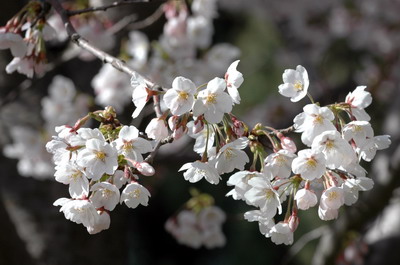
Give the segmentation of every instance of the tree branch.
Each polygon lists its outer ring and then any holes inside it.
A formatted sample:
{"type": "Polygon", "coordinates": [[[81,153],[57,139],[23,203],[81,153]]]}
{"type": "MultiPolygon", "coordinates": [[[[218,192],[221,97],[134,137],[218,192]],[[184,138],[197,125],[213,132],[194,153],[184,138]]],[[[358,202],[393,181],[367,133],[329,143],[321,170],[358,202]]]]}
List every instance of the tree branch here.
{"type": "Polygon", "coordinates": [[[104,11],[108,10],[108,9],[122,6],[127,5],[140,3],[157,2],[167,2],[164,0],[159,1],[141,0],[120,0],[122,1],[118,1],[111,3],[112,4],[96,7],[91,7],[78,10],[66,10],[66,15],[69,17],[82,14],[91,12],[104,11]]]}
{"type": "MultiPolygon", "coordinates": [[[[66,29],[68,35],[73,43],[89,52],[98,58],[105,63],[109,63],[116,69],[122,72],[124,72],[131,76],[137,72],[130,67],[123,61],[99,49],[91,44],[79,35],[76,30],[71,23],[68,16],[66,11],[57,0],[47,0],[53,7],[60,16],[63,22],[66,29]]],[[[153,82],[141,75],[144,78],[145,82],[152,86],[156,86],[153,82]]]]}

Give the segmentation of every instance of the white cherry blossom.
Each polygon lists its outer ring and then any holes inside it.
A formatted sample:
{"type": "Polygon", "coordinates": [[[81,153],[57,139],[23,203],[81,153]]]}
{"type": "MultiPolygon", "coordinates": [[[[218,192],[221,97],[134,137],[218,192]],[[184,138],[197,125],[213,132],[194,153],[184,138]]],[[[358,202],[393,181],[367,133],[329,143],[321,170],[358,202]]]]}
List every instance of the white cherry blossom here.
{"type": "Polygon", "coordinates": [[[247,147],[249,140],[245,137],[241,137],[230,143],[226,144],[220,149],[218,154],[216,158],[216,167],[219,174],[228,173],[232,172],[235,168],[240,170],[244,169],[245,164],[249,162],[249,158],[246,153],[242,149],[247,147]]]}
{"type": "Polygon", "coordinates": [[[118,167],[117,150],[106,142],[98,139],[91,139],[86,142],[86,147],[78,153],[77,161],[78,165],[84,168],[86,173],[88,177],[96,181],[100,179],[104,173],[112,175],[118,167]]]}
{"type": "Polygon", "coordinates": [[[326,165],[331,168],[337,168],[341,166],[345,166],[356,160],[356,155],[353,149],[347,141],[343,139],[338,131],[334,130],[335,131],[326,131],[317,136],[314,140],[312,144],[312,150],[315,152],[322,152],[325,156],[326,161],[326,165]]]}
{"type": "Polygon", "coordinates": [[[371,138],[375,135],[374,134],[372,127],[370,123],[366,121],[353,121],[347,124],[346,124],[342,130],[343,138],[347,141],[354,140],[355,143],[357,147],[362,147],[365,143],[367,139],[367,138],[371,138]]]}
{"type": "Polygon", "coordinates": [[[331,121],[334,120],[334,114],[329,108],[325,107],[320,107],[315,104],[308,104],[303,108],[304,112],[297,115],[294,119],[294,127],[296,130],[296,132],[302,132],[301,138],[302,142],[310,147],[315,137],[321,134],[322,132],[330,130],[336,130],[335,126],[333,125],[331,121]]]}
{"type": "Polygon", "coordinates": [[[104,207],[107,210],[112,211],[118,203],[120,199],[120,193],[118,188],[114,185],[110,183],[106,182],[95,183],[91,188],[92,194],[93,194],[90,199],[95,207],[98,208],[104,207]]]}
{"type": "Polygon", "coordinates": [[[307,94],[309,83],[308,73],[304,67],[300,65],[297,65],[296,70],[292,69],[286,69],[282,76],[284,84],[279,85],[279,93],[286,97],[290,97],[291,102],[296,102],[304,98],[307,94]]]}
{"type": "Polygon", "coordinates": [[[240,104],[241,99],[238,90],[239,86],[240,87],[244,80],[243,75],[241,72],[237,71],[237,67],[240,61],[241,60],[238,60],[234,62],[228,67],[226,74],[225,72],[225,80],[227,84],[227,90],[232,99],[233,103],[238,104],[240,104]]]}
{"type": "Polygon", "coordinates": [[[165,120],[161,118],[153,118],[147,126],[145,130],[145,132],[149,138],[154,139],[159,141],[165,139],[167,136],[168,138],[168,129],[167,124],[165,120]]]}
{"type": "Polygon", "coordinates": [[[244,194],[253,186],[248,185],[248,181],[254,177],[263,177],[263,174],[259,172],[253,171],[255,172],[245,171],[238,171],[230,177],[226,184],[229,186],[234,186],[234,188],[230,192],[225,195],[227,196],[231,196],[236,200],[245,200],[244,194]]]}
{"type": "Polygon", "coordinates": [[[91,234],[96,234],[104,230],[107,230],[110,226],[110,222],[111,222],[109,213],[105,211],[97,211],[98,215],[99,215],[96,221],[93,226],[88,226],[87,229],[88,233],[91,234]]]}
{"type": "Polygon", "coordinates": [[[366,141],[362,147],[358,148],[357,149],[358,154],[359,152],[361,158],[366,161],[370,161],[375,157],[376,153],[377,150],[381,150],[385,149],[389,147],[391,143],[390,136],[388,135],[379,135],[381,136],[376,136],[372,138],[366,140],[366,141]]]}
{"type": "Polygon", "coordinates": [[[358,86],[354,91],[349,93],[346,97],[345,102],[349,104],[351,108],[351,113],[355,116],[357,120],[362,121],[369,121],[370,117],[364,109],[370,105],[372,101],[372,98],[370,93],[366,91],[365,90],[366,86],[358,86]]]}
{"type": "Polygon", "coordinates": [[[64,213],[65,218],[69,220],[78,224],[82,224],[86,227],[93,227],[97,222],[99,217],[97,213],[95,208],[91,202],[87,200],[73,200],[65,198],[60,198],[53,203],[54,206],[61,206],[60,211],[64,213]]]}
{"type": "Polygon", "coordinates": [[[126,186],[121,195],[120,199],[120,203],[124,202],[129,208],[136,208],[140,203],[144,206],[148,205],[149,198],[151,195],[149,191],[143,186],[137,183],[131,183],[126,186]]]}
{"type": "Polygon", "coordinates": [[[296,193],[294,199],[296,200],[297,206],[298,208],[302,210],[306,210],[310,208],[310,207],[314,207],[317,204],[318,200],[316,194],[312,191],[308,189],[302,188],[304,189],[299,189],[296,193]]]}
{"type": "Polygon", "coordinates": [[[192,183],[198,182],[199,181],[203,178],[205,178],[209,183],[214,184],[218,184],[220,180],[220,177],[218,173],[213,164],[211,164],[207,162],[196,161],[192,163],[187,163],[182,166],[178,171],[181,171],[186,170],[183,175],[184,175],[185,180],[187,180],[192,183]]]}
{"type": "Polygon", "coordinates": [[[16,57],[22,57],[26,54],[27,50],[27,44],[19,34],[14,33],[10,32],[6,32],[4,28],[0,28],[0,50],[3,49],[10,49],[13,56],[16,57]]]}
{"type": "Polygon", "coordinates": [[[344,192],[342,188],[333,186],[327,189],[323,192],[321,196],[321,200],[320,204],[323,205],[323,208],[335,209],[339,209],[344,203],[344,192]]]}
{"type": "Polygon", "coordinates": [[[273,226],[270,231],[271,241],[278,245],[280,244],[291,245],[293,242],[293,233],[290,228],[288,223],[282,222],[280,222],[273,226]]]}
{"type": "Polygon", "coordinates": [[[270,170],[272,175],[272,178],[277,177],[282,178],[286,178],[290,177],[291,173],[291,166],[292,162],[297,156],[294,154],[286,150],[282,149],[277,152],[269,155],[268,155],[264,162],[265,162],[266,166],[266,170],[270,170]]]}
{"type": "Polygon", "coordinates": [[[132,118],[136,118],[140,113],[145,106],[149,99],[149,89],[147,84],[143,77],[138,74],[134,72],[131,78],[131,86],[133,87],[132,96],[132,101],[136,107],[132,115],[132,118]]]}
{"type": "Polygon", "coordinates": [[[190,111],[193,105],[194,101],[194,95],[196,91],[196,87],[194,83],[190,80],[186,78],[182,77],[176,77],[172,84],[172,88],[167,91],[164,96],[163,99],[166,105],[170,110],[173,115],[178,115],[178,116],[190,111]]]}
{"type": "Polygon", "coordinates": [[[203,114],[206,120],[210,123],[217,123],[221,122],[223,117],[224,113],[229,113],[232,109],[232,100],[230,96],[225,92],[226,84],[224,79],[216,77],[209,82],[206,89],[199,92],[197,98],[193,107],[193,114],[198,117],[203,114]]]}
{"type": "Polygon", "coordinates": [[[114,142],[115,146],[117,149],[119,154],[122,154],[128,158],[132,159],[138,162],[143,162],[143,156],[141,155],[152,151],[152,146],[149,141],[139,137],[139,130],[134,126],[123,126],[119,133],[118,138],[114,142]]]}
{"type": "Polygon", "coordinates": [[[310,149],[305,149],[298,152],[298,157],[293,160],[292,167],[293,173],[300,174],[303,179],[308,180],[313,180],[321,177],[325,173],[326,167],[326,160],[324,154],[319,152],[314,151],[310,149]]]}
{"type": "Polygon", "coordinates": [[[81,198],[84,196],[88,196],[89,192],[89,183],[83,169],[79,167],[76,163],[71,161],[71,162],[62,163],[54,168],[56,169],[55,176],[55,180],[64,184],[69,184],[69,193],[72,198],[81,198]]]}
{"type": "Polygon", "coordinates": [[[250,179],[248,183],[253,187],[248,191],[245,194],[246,201],[255,206],[260,207],[261,211],[265,212],[268,218],[272,218],[277,212],[281,213],[282,211],[281,203],[279,198],[279,194],[277,192],[272,186],[270,182],[267,178],[253,177],[255,178],[250,179]]]}

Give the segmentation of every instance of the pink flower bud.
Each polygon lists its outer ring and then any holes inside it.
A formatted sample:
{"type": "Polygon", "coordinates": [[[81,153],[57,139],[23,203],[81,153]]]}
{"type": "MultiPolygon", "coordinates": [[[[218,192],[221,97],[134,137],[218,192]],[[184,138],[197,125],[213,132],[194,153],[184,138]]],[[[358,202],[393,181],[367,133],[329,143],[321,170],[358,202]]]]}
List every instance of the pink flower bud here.
{"type": "Polygon", "coordinates": [[[175,115],[173,116],[171,116],[168,120],[168,125],[169,127],[172,131],[176,129],[179,123],[179,117],[175,115]]]}
{"type": "Polygon", "coordinates": [[[194,121],[194,125],[192,129],[192,134],[196,134],[203,130],[204,128],[204,123],[201,118],[200,120],[199,118],[194,121]]]}
{"type": "Polygon", "coordinates": [[[137,163],[134,165],[139,172],[145,176],[153,176],[155,172],[154,168],[148,163],[146,162],[139,162],[141,163],[137,163]]]}
{"type": "Polygon", "coordinates": [[[299,224],[299,220],[300,221],[297,215],[296,214],[292,214],[289,218],[288,223],[289,227],[292,232],[295,232],[299,224]]]}
{"type": "Polygon", "coordinates": [[[281,145],[283,149],[288,151],[292,153],[295,153],[297,150],[296,144],[294,142],[291,138],[287,137],[286,137],[282,135],[282,137],[279,137],[279,134],[278,136],[281,142],[281,145]]]}

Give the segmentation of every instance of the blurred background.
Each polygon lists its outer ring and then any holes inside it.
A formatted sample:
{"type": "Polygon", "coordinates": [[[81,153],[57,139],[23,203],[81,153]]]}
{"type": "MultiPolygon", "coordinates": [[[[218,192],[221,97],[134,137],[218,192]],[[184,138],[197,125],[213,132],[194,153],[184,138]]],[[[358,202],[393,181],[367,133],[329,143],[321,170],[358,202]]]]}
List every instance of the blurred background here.
{"type": "MultiPolygon", "coordinates": [[[[24,133],[15,132],[16,128],[23,132],[35,129],[38,138],[43,137],[41,131],[45,121],[41,114],[42,98],[49,96],[48,88],[56,74],[70,78],[78,90],[89,95],[90,110],[101,108],[96,100],[92,80],[103,66],[100,60],[85,60],[76,55],[65,56],[69,41],[50,42],[47,46],[48,60],[54,64],[43,77],[27,80],[26,76],[15,73],[10,75],[3,70],[13,57],[8,50],[0,50],[0,150],[0,225],[3,229],[0,235],[0,264],[46,264],[51,265],[86,264],[264,264],[400,264],[400,206],[400,155],[398,146],[400,134],[400,16],[400,2],[395,0],[363,0],[329,1],[307,0],[289,1],[251,0],[218,0],[218,15],[214,20],[213,44],[230,43],[240,50],[235,59],[241,60],[238,68],[245,80],[240,89],[242,103],[234,108],[233,113],[251,127],[258,122],[277,128],[285,128],[291,125],[294,117],[302,111],[303,103],[292,103],[277,93],[283,71],[288,68],[294,69],[299,63],[307,69],[310,79],[309,91],[321,105],[343,101],[346,95],[360,85],[366,85],[374,101],[367,109],[376,135],[391,134],[392,144],[390,148],[379,153],[373,162],[363,164],[375,182],[374,189],[361,195],[358,203],[351,207],[343,207],[337,221],[323,222],[318,217],[317,208],[300,214],[301,223],[295,234],[295,243],[291,246],[277,246],[260,234],[257,224],[245,221],[242,213],[251,209],[242,202],[224,196],[231,189],[225,185],[227,175],[217,187],[205,182],[190,184],[177,171],[183,164],[196,158],[188,139],[161,149],[155,160],[156,175],[143,180],[152,195],[148,207],[139,207],[134,210],[119,206],[111,214],[111,227],[97,235],[89,235],[84,227],[68,221],[52,204],[57,198],[69,196],[66,187],[50,178],[40,177],[40,171],[30,172],[36,177],[29,177],[29,168],[52,157],[38,154],[37,161],[29,165],[20,165],[18,159],[11,159],[8,150],[24,137],[24,133]],[[192,186],[215,197],[215,203],[227,213],[227,220],[223,227],[228,242],[224,247],[211,250],[203,248],[197,250],[180,245],[164,229],[165,221],[190,198],[189,190],[192,186]]],[[[116,23],[126,16],[135,16],[135,21],[141,21],[156,11],[161,2],[140,3],[97,13],[116,23]]],[[[4,25],[27,1],[5,1],[0,11],[0,25],[4,25]]],[[[150,25],[140,29],[152,41],[157,40],[162,33],[166,18],[162,16],[150,25]]],[[[120,112],[120,120],[127,125],[134,108],[133,104],[127,104],[120,112]]],[[[129,31],[122,29],[115,34],[115,43],[126,43],[129,31]]],[[[122,56],[123,45],[115,44],[108,50],[114,56],[122,56]]],[[[29,139],[32,143],[32,150],[26,149],[19,152],[40,152],[37,139],[29,139]]],[[[143,118],[142,128],[150,116],[143,118]]],[[[224,72],[213,75],[223,76],[224,72]]]]}

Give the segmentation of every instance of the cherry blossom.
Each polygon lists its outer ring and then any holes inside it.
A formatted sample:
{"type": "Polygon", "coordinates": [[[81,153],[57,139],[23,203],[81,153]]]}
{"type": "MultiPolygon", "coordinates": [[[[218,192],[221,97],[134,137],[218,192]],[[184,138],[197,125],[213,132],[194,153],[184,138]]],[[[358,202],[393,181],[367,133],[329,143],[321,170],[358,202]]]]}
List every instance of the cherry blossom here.
{"type": "Polygon", "coordinates": [[[213,78],[208,84],[206,89],[199,92],[197,98],[193,107],[193,115],[198,116],[204,114],[206,120],[210,123],[217,123],[221,122],[224,114],[230,112],[232,109],[232,99],[228,94],[224,92],[226,85],[225,81],[221,78],[213,78]]]}
{"type": "Polygon", "coordinates": [[[172,84],[172,88],[167,91],[164,96],[163,99],[166,105],[170,110],[173,115],[181,115],[191,110],[194,102],[194,94],[196,91],[196,87],[194,83],[190,80],[186,78],[182,77],[178,77],[174,79],[172,84]]]}
{"type": "Polygon", "coordinates": [[[306,96],[307,94],[309,83],[308,74],[306,70],[302,65],[297,65],[296,70],[290,69],[286,69],[282,76],[284,83],[279,86],[279,93],[286,97],[290,97],[291,102],[297,102],[306,96]]]}
{"type": "Polygon", "coordinates": [[[121,195],[120,199],[120,203],[124,202],[129,208],[135,208],[140,204],[144,206],[148,205],[149,198],[151,195],[149,191],[143,186],[138,183],[129,183],[122,192],[121,195]]]}

